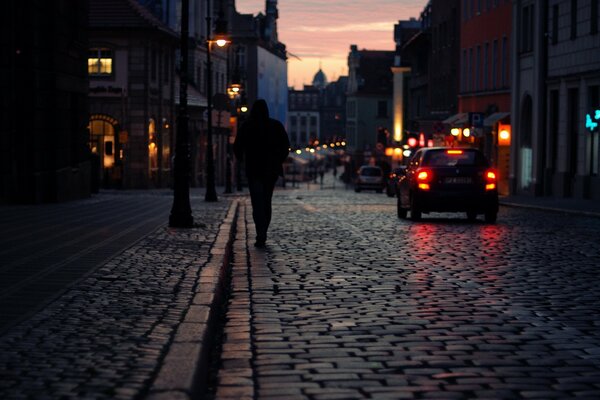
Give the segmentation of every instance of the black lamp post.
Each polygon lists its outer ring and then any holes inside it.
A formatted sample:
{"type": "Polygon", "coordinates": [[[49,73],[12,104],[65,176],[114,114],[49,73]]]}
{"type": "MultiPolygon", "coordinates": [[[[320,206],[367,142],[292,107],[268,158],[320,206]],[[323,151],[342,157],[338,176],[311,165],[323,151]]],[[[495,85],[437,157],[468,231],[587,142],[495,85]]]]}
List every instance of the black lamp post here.
{"type": "Polygon", "coordinates": [[[223,37],[226,32],[226,24],[221,15],[217,21],[215,32],[216,38],[212,38],[212,21],[210,5],[211,1],[207,0],[207,14],[206,18],[207,24],[206,38],[207,52],[207,125],[206,169],[206,178],[207,184],[205,197],[205,201],[209,202],[213,202],[218,200],[215,187],[215,171],[213,149],[212,126],[212,101],[213,93],[212,82],[213,84],[211,55],[212,47],[212,42],[216,43],[219,47],[223,47],[228,41],[223,37]]]}
{"type": "Polygon", "coordinates": [[[189,26],[189,0],[182,0],[181,34],[180,57],[180,88],[179,103],[177,119],[176,142],[174,165],[174,196],[173,203],[169,219],[169,226],[181,228],[189,228],[193,227],[193,218],[190,203],[189,192],[190,170],[189,140],[188,125],[189,118],[188,113],[187,88],[188,72],[189,26]]]}

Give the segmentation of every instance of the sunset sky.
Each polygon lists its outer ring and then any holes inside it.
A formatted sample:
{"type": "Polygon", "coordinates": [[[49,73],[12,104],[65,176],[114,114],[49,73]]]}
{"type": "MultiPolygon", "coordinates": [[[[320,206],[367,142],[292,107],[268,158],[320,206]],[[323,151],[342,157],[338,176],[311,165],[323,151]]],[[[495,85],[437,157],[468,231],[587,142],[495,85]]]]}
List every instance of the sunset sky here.
{"type": "MultiPolygon", "coordinates": [[[[418,18],[428,0],[278,0],[279,13],[278,28],[279,40],[285,44],[289,53],[288,66],[288,85],[300,89],[303,84],[310,84],[321,63],[323,69],[329,81],[334,81],[341,75],[347,75],[347,58],[351,44],[356,44],[359,49],[380,50],[394,50],[393,27],[396,22],[413,17],[418,18]]],[[[239,13],[256,14],[265,10],[266,0],[236,0],[236,7],[239,13]]]]}

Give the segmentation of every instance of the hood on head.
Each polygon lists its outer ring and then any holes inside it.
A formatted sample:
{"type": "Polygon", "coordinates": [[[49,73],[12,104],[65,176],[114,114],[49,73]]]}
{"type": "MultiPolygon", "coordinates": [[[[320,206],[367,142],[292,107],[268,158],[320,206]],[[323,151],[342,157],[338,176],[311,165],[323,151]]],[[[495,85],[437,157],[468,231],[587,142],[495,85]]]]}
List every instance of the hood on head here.
{"type": "Polygon", "coordinates": [[[269,118],[269,114],[268,107],[266,101],[262,99],[257,99],[254,103],[251,110],[250,115],[251,118],[259,120],[265,120],[269,118]]]}

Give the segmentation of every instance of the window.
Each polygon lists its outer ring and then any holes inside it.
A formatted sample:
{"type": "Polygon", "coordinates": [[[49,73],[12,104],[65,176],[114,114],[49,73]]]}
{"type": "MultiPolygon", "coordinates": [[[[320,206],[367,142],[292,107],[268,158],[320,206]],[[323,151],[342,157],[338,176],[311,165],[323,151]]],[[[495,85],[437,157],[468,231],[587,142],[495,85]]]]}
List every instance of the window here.
{"type": "Polygon", "coordinates": [[[484,46],[484,67],[483,88],[485,89],[489,89],[489,43],[486,42],[484,46]]]}
{"type": "Polygon", "coordinates": [[[590,33],[593,34],[597,34],[598,32],[598,6],[599,0],[591,0],[590,19],[590,33]]]}
{"type": "Polygon", "coordinates": [[[315,116],[311,116],[310,119],[310,126],[312,127],[316,127],[317,125],[317,118],[315,116]]]}
{"type": "Polygon", "coordinates": [[[167,83],[170,79],[170,58],[168,53],[166,53],[164,59],[164,79],[167,83]]]}
{"type": "Polygon", "coordinates": [[[291,116],[290,119],[291,126],[295,127],[297,124],[297,117],[295,116],[291,116]]]}
{"type": "Polygon", "coordinates": [[[469,91],[473,90],[473,81],[474,77],[473,72],[473,59],[474,55],[473,48],[469,48],[469,60],[468,65],[469,63],[468,76],[468,82],[469,82],[467,90],[469,91]]]}
{"type": "Polygon", "coordinates": [[[113,71],[113,54],[112,50],[105,48],[93,48],[89,50],[88,61],[88,74],[94,76],[108,76],[112,75],[113,71]]]}
{"type": "Polygon", "coordinates": [[[463,48],[462,72],[461,87],[461,88],[464,93],[467,89],[467,50],[463,48]]]}
{"type": "Polygon", "coordinates": [[[386,118],[388,117],[387,106],[387,101],[383,100],[384,101],[378,101],[377,106],[377,117],[380,118],[386,118]]]}
{"type": "Polygon", "coordinates": [[[551,43],[553,44],[557,44],[558,42],[558,36],[559,32],[558,28],[559,24],[559,6],[560,5],[557,4],[553,5],[552,18],[552,34],[551,43]]]}
{"type": "Polygon", "coordinates": [[[508,41],[506,37],[503,37],[502,41],[501,70],[501,83],[502,87],[507,87],[508,85],[508,41]]]}
{"type": "Polygon", "coordinates": [[[492,58],[493,56],[492,63],[492,88],[496,89],[497,85],[497,75],[498,53],[498,41],[494,39],[493,43],[492,58]]]}
{"type": "Polygon", "coordinates": [[[571,22],[570,37],[573,41],[577,36],[577,0],[571,0],[571,22]]]}
{"type": "Polygon", "coordinates": [[[476,54],[476,58],[475,85],[474,87],[475,91],[480,90],[480,85],[481,79],[480,81],[481,73],[481,46],[477,46],[476,54]]]}
{"type": "Polygon", "coordinates": [[[151,52],[151,61],[150,59],[151,65],[151,69],[150,67],[151,73],[151,78],[152,82],[155,82],[157,77],[157,55],[156,50],[153,49],[151,52]]]}
{"type": "Polygon", "coordinates": [[[533,4],[526,6],[522,9],[521,22],[521,52],[531,52],[533,49],[534,22],[534,8],[533,4]]]}

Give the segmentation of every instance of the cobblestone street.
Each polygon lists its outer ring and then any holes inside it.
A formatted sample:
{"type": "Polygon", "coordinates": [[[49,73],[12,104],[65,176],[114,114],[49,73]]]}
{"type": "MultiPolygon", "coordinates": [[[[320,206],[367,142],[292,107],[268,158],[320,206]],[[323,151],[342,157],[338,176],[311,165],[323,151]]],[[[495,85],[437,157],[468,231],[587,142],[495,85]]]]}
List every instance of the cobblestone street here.
{"type": "MultiPolygon", "coordinates": [[[[197,228],[184,230],[166,228],[170,197],[154,193],[114,193],[60,206],[60,217],[74,224],[63,227],[53,214],[34,236],[31,254],[52,255],[51,264],[41,257],[38,272],[50,267],[71,280],[60,280],[66,288],[60,297],[0,336],[0,399],[188,399],[202,397],[221,399],[355,399],[452,398],[503,399],[600,398],[600,309],[598,305],[600,276],[600,219],[595,211],[585,215],[502,205],[497,223],[469,222],[463,214],[430,214],[417,223],[396,218],[395,199],[370,192],[358,193],[326,179],[325,187],[306,183],[275,192],[273,220],[266,249],[256,249],[249,199],[245,195],[220,198],[218,203],[206,203],[196,190],[191,201],[197,228]],[[102,244],[95,248],[102,257],[86,259],[89,247],[82,244],[79,252],[54,247],[78,222],[91,223],[80,208],[107,200],[119,203],[134,229],[124,242],[117,233],[104,233],[102,244]],[[214,361],[214,389],[206,394],[209,357],[218,334],[216,321],[227,285],[227,266],[232,273],[220,360],[214,361]],[[158,214],[145,225],[135,215],[141,203],[158,214]],[[45,249],[39,233],[56,232],[45,249]],[[77,265],[79,276],[69,272],[77,265]]],[[[6,287],[18,285],[23,273],[6,273],[6,287]]],[[[41,223],[46,209],[33,208],[31,215],[41,223]]],[[[30,292],[14,290],[14,299],[25,299],[30,292]]],[[[10,261],[14,266],[28,259],[15,255],[10,261]]],[[[96,235],[76,238],[96,243],[96,235]]],[[[89,231],[103,231],[101,225],[91,225],[89,231]]],[[[17,251],[26,245],[15,242],[17,251]]]]}
{"type": "Polygon", "coordinates": [[[410,398],[565,398],[600,399],[600,269],[600,219],[512,207],[501,207],[497,225],[467,221],[463,214],[430,214],[418,223],[395,218],[395,199],[371,193],[356,194],[349,190],[278,191],[274,199],[274,213],[267,250],[253,249],[254,234],[249,204],[241,208],[238,231],[246,224],[248,233],[238,233],[235,249],[249,248],[248,256],[236,250],[229,310],[216,398],[301,399],[410,398]]]}

